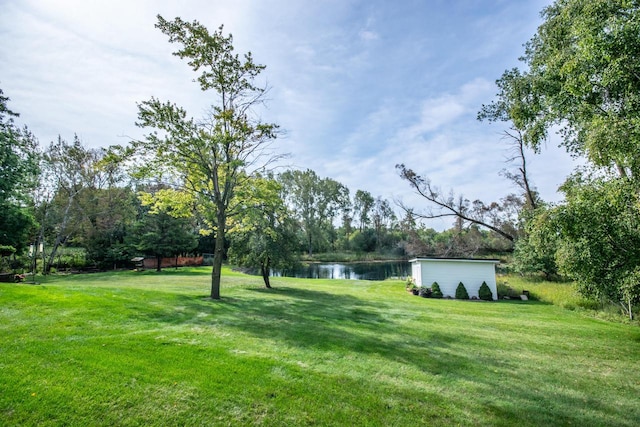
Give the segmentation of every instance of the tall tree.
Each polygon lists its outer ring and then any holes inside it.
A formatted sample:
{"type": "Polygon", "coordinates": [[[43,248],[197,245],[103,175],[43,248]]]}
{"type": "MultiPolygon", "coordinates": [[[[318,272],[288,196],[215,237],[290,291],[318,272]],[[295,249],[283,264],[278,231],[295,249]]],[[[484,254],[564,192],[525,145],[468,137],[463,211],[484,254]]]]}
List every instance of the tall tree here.
{"type": "Polygon", "coordinates": [[[579,291],[586,296],[606,299],[622,305],[629,317],[633,318],[632,306],[640,302],[640,197],[635,189],[634,183],[627,178],[604,179],[599,178],[585,178],[578,175],[564,184],[563,189],[566,195],[566,202],[552,211],[552,222],[555,226],[549,234],[558,236],[556,257],[561,271],[576,281],[579,291]]]}
{"type": "Polygon", "coordinates": [[[216,235],[211,283],[211,298],[220,299],[221,270],[224,254],[224,244],[228,218],[238,214],[236,191],[242,182],[280,157],[271,151],[271,143],[277,135],[277,125],[263,122],[255,115],[255,108],[264,104],[266,89],[256,84],[256,79],[266,66],[254,63],[251,52],[240,58],[234,51],[232,35],[224,36],[222,26],[213,33],[196,21],[190,23],[178,18],[168,21],[159,15],[156,27],[169,37],[169,41],[181,47],[173,54],[185,60],[198,75],[197,80],[202,91],[212,91],[215,95],[209,115],[198,121],[188,117],[184,109],[168,102],[164,103],[155,98],[139,103],[138,126],[155,129],[146,138],[133,144],[134,149],[148,160],[148,170],[154,173],[165,172],[185,190],[197,197],[199,206],[207,213],[216,235]]]}
{"type": "Polygon", "coordinates": [[[570,153],[586,157],[591,166],[590,175],[577,173],[562,186],[567,201],[547,211],[536,212],[529,224],[529,238],[518,250],[518,255],[532,262],[548,261],[535,252],[556,250],[555,257],[561,272],[575,279],[582,294],[618,301],[624,300],[629,314],[633,304],[638,302],[640,282],[637,247],[640,234],[640,216],[637,197],[640,191],[640,76],[638,69],[640,46],[640,6],[637,1],[619,0],[557,0],[542,12],[543,22],[527,45],[523,61],[528,68],[525,72],[507,71],[497,83],[502,90],[497,102],[512,108],[510,118],[517,118],[524,142],[534,148],[538,148],[551,129],[558,128],[563,144],[570,153]]]}
{"type": "Polygon", "coordinates": [[[345,186],[329,178],[321,178],[313,171],[309,169],[305,171],[286,171],[280,175],[279,179],[283,186],[285,199],[292,208],[301,224],[305,234],[305,241],[308,254],[312,256],[314,248],[323,240],[327,241],[331,240],[330,234],[334,231],[333,222],[338,214],[349,205],[349,192],[345,186]]]}
{"type": "Polygon", "coordinates": [[[379,251],[382,245],[383,230],[385,230],[390,224],[392,222],[396,220],[396,216],[388,201],[380,197],[376,198],[372,211],[372,217],[374,228],[376,235],[376,246],[379,251]]]}
{"type": "Polygon", "coordinates": [[[529,69],[526,75],[531,95],[527,107],[533,114],[528,116],[527,137],[538,143],[552,126],[560,126],[564,144],[570,152],[585,155],[595,166],[615,169],[619,176],[640,179],[640,78],[638,68],[640,45],[640,8],[637,1],[621,0],[558,0],[542,12],[543,23],[535,35],[527,44],[523,59],[529,69]]]}
{"type": "Polygon", "coordinates": [[[272,178],[255,178],[248,182],[249,186],[240,189],[244,205],[243,214],[236,219],[229,233],[232,244],[229,251],[229,259],[241,266],[259,268],[266,288],[271,288],[270,277],[272,268],[286,269],[293,266],[297,260],[298,245],[296,240],[296,224],[281,197],[281,185],[272,178]]]}
{"type": "Polygon", "coordinates": [[[350,209],[351,203],[349,193],[349,189],[345,186],[337,181],[330,178],[325,178],[320,181],[321,194],[324,196],[319,199],[319,213],[321,220],[321,226],[328,241],[330,250],[336,250],[336,246],[337,234],[336,225],[338,218],[342,216],[350,209]]]}
{"type": "Polygon", "coordinates": [[[190,204],[188,196],[169,189],[162,189],[154,194],[143,192],[139,194],[142,206],[146,208],[143,216],[137,227],[137,249],[156,258],[156,270],[161,271],[163,258],[191,252],[197,245],[197,240],[193,225],[190,223],[191,213],[188,208],[190,204]]]}
{"type": "Polygon", "coordinates": [[[375,200],[373,196],[369,192],[361,190],[357,190],[355,194],[353,204],[354,216],[358,219],[359,223],[359,228],[362,232],[369,224],[371,220],[370,216],[371,210],[374,204],[375,200]]]}
{"type": "Polygon", "coordinates": [[[10,110],[7,105],[9,98],[4,96],[0,88],[0,213],[0,245],[9,246],[18,252],[22,251],[27,245],[29,234],[35,226],[32,208],[31,192],[37,185],[37,180],[40,172],[39,165],[40,154],[37,140],[25,126],[22,130],[14,123],[14,119],[18,114],[10,110]]]}
{"type": "Polygon", "coordinates": [[[42,227],[42,243],[46,239],[50,245],[47,257],[43,252],[44,262],[43,270],[45,274],[49,272],[59,248],[73,236],[84,236],[87,230],[83,223],[89,219],[95,207],[95,201],[89,196],[82,198],[88,192],[97,188],[100,180],[98,164],[104,152],[100,150],[86,148],[75,134],[73,143],[69,143],[59,136],[57,142],[51,142],[44,157],[43,168],[51,193],[47,200],[43,200],[40,207],[40,211],[42,227]]]}
{"type": "Polygon", "coordinates": [[[503,139],[508,141],[510,155],[506,163],[516,163],[516,172],[506,169],[501,172],[503,176],[515,183],[522,191],[526,201],[525,206],[526,210],[535,210],[540,202],[539,196],[532,183],[527,166],[526,152],[528,148],[539,154],[541,141],[544,137],[545,130],[540,128],[538,123],[533,122],[536,112],[540,107],[539,99],[532,91],[532,85],[529,79],[516,68],[504,72],[500,79],[496,82],[500,90],[495,101],[487,105],[483,105],[478,115],[478,120],[493,122],[510,122],[509,129],[503,132],[503,139]]]}

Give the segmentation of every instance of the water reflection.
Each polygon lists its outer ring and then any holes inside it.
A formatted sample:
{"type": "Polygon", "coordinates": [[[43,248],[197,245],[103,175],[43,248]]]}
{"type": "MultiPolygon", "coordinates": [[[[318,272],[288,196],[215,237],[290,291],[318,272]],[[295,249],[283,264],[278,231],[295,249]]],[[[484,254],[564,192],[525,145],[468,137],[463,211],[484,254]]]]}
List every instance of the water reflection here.
{"type": "Polygon", "coordinates": [[[392,262],[356,263],[315,263],[304,265],[299,268],[294,270],[274,271],[271,276],[280,277],[316,278],[329,279],[373,280],[383,280],[394,277],[403,278],[409,275],[411,271],[410,263],[403,261],[394,261],[392,262]]]}

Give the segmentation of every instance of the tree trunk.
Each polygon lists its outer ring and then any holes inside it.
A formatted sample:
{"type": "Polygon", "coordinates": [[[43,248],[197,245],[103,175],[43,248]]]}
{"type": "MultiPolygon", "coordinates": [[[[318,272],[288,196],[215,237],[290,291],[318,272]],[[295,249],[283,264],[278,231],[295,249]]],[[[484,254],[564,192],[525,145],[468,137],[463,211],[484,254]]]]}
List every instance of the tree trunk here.
{"type": "Polygon", "coordinates": [[[50,273],[57,251],[60,246],[62,242],[62,237],[59,235],[56,239],[50,253],[48,259],[44,252],[44,247],[43,250],[43,260],[47,259],[43,268],[43,272],[45,275],[50,273]]]}
{"type": "Polygon", "coordinates": [[[217,222],[217,232],[215,242],[215,244],[212,273],[211,290],[211,299],[220,299],[221,270],[223,261],[224,251],[225,230],[226,220],[225,214],[222,209],[218,209],[217,222]]]}
{"type": "Polygon", "coordinates": [[[157,272],[161,272],[162,256],[158,255],[156,257],[157,265],[156,270],[157,272]]]}
{"type": "Polygon", "coordinates": [[[525,148],[524,141],[519,131],[518,133],[518,137],[514,138],[518,143],[519,154],[521,159],[521,166],[519,170],[521,174],[525,191],[526,198],[528,201],[532,210],[535,210],[537,207],[536,199],[534,195],[533,191],[530,185],[528,176],[526,159],[525,154],[525,148]]]}
{"type": "Polygon", "coordinates": [[[48,259],[46,257],[45,252],[43,247],[43,274],[49,274],[58,249],[62,242],[68,237],[64,234],[66,230],[69,219],[69,212],[75,197],[79,193],[77,192],[70,196],[68,201],[64,212],[61,226],[57,235],[52,249],[48,259]]]}
{"type": "Polygon", "coordinates": [[[266,288],[271,289],[270,281],[269,277],[270,273],[270,259],[267,257],[266,261],[261,264],[261,271],[262,275],[266,288]]]}

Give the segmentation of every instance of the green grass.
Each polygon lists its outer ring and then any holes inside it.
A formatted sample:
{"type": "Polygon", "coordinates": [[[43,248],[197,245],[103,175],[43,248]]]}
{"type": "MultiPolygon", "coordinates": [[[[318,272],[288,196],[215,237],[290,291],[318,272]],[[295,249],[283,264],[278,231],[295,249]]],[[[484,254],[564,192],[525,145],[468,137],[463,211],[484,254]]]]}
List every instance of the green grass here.
{"type": "Polygon", "coordinates": [[[573,309],[573,308],[587,306],[589,301],[580,296],[571,282],[565,282],[549,281],[534,277],[524,277],[516,275],[509,275],[498,278],[498,282],[505,283],[519,293],[523,290],[528,290],[535,299],[553,304],[564,308],[573,309]]]}
{"type": "Polygon", "coordinates": [[[640,418],[640,372],[637,368],[640,351],[640,327],[601,321],[545,302],[471,302],[424,299],[407,294],[401,281],[376,282],[331,280],[273,279],[274,290],[262,289],[260,279],[225,270],[221,301],[208,300],[209,268],[136,273],[130,272],[53,277],[40,285],[0,284],[0,426],[170,425],[315,425],[402,426],[425,425],[546,426],[550,425],[635,426],[640,418]]]}

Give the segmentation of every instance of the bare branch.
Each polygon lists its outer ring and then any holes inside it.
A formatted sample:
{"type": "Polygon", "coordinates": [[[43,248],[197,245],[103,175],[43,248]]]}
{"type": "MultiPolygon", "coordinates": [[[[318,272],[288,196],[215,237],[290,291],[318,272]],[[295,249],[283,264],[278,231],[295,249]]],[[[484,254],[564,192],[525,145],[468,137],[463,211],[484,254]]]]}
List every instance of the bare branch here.
{"type": "MultiPolygon", "coordinates": [[[[406,168],[404,164],[400,164],[395,166],[399,172],[400,176],[409,183],[416,193],[428,201],[430,204],[435,205],[436,211],[433,211],[429,208],[424,212],[411,211],[416,216],[423,219],[432,219],[448,217],[452,217],[486,228],[495,232],[509,241],[514,241],[516,236],[506,231],[495,225],[495,218],[493,223],[484,220],[484,214],[497,208],[498,204],[492,204],[489,209],[483,206],[476,206],[476,209],[468,210],[468,200],[464,199],[461,195],[456,199],[451,192],[448,198],[442,197],[439,190],[431,185],[430,180],[417,175],[413,170],[406,168]]],[[[407,208],[401,205],[406,212],[407,208]]]]}

